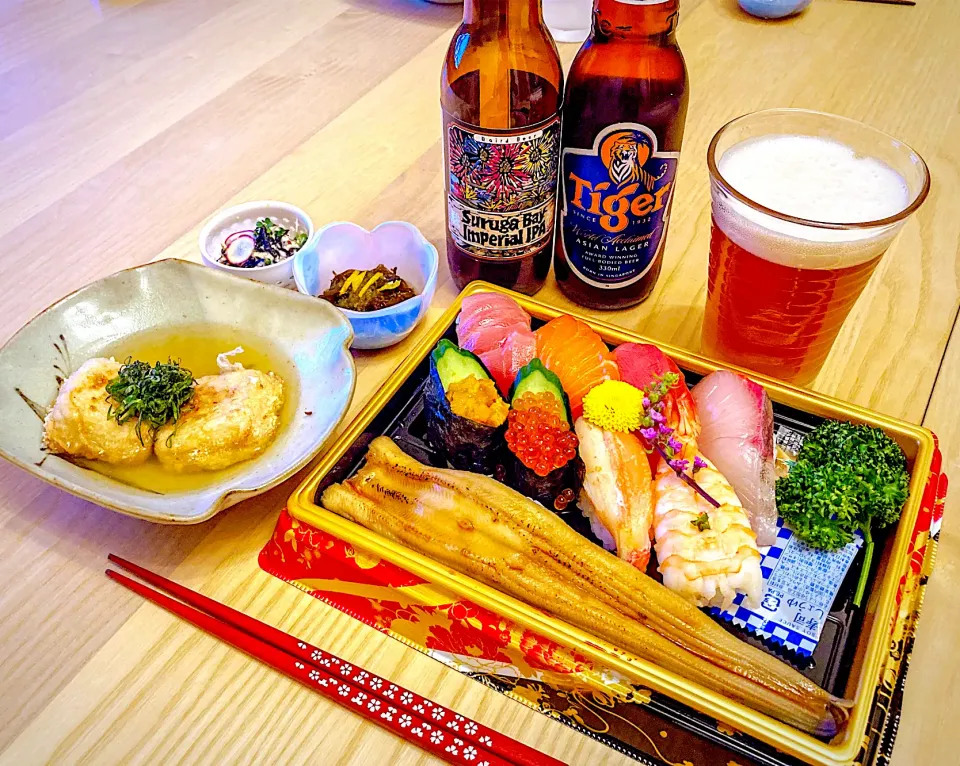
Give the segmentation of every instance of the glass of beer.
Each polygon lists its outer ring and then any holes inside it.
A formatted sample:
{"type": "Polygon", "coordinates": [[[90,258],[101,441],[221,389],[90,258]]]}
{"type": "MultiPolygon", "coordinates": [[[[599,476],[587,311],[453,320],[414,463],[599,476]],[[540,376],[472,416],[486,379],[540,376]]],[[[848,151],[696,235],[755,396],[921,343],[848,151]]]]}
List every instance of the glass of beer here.
{"type": "Polygon", "coordinates": [[[922,204],[929,190],[929,174],[923,159],[907,145],[871,127],[843,117],[799,109],[774,109],[741,116],[720,129],[709,144],[707,161],[711,179],[712,221],[707,298],[702,341],[705,352],[761,373],[800,384],[810,383],[820,370],[843,323],[879,261],[908,217],[922,204]]]}

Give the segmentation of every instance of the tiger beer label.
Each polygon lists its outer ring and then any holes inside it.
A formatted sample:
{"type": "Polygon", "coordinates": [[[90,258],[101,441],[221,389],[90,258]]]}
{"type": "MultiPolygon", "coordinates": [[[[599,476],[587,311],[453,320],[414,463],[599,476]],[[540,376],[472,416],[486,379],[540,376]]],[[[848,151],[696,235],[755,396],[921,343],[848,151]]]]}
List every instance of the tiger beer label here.
{"type": "Polygon", "coordinates": [[[605,128],[596,138],[591,149],[564,148],[561,161],[561,175],[563,187],[562,228],[563,246],[571,269],[586,283],[599,288],[620,288],[637,282],[654,266],[660,256],[669,215],[676,173],[678,152],[659,152],[655,135],[647,126],[631,123],[618,123],[605,128]]]}
{"type": "Polygon", "coordinates": [[[462,249],[480,258],[495,259],[515,259],[530,256],[549,244],[554,225],[559,154],[559,115],[533,130],[519,131],[483,131],[450,120],[447,127],[448,173],[448,226],[454,242],[462,249]]]}

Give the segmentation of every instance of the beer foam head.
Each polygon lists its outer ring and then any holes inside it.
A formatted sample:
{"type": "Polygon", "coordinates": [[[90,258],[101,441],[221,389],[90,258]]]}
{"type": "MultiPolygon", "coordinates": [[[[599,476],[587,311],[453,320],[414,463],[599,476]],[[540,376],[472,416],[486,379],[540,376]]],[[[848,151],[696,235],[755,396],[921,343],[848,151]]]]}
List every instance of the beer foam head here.
{"type": "MultiPolygon", "coordinates": [[[[800,135],[771,135],[744,141],[731,147],[718,160],[718,170],[729,185],[748,198],[772,210],[811,221],[842,224],[865,223],[896,215],[910,203],[910,191],[904,178],[888,165],[875,158],[858,156],[851,147],[831,139],[800,135]]],[[[856,265],[882,253],[899,229],[900,224],[868,229],[827,229],[784,221],[756,210],[715,188],[713,210],[715,223],[737,244],[764,259],[805,268],[832,268],[856,265]]]]}

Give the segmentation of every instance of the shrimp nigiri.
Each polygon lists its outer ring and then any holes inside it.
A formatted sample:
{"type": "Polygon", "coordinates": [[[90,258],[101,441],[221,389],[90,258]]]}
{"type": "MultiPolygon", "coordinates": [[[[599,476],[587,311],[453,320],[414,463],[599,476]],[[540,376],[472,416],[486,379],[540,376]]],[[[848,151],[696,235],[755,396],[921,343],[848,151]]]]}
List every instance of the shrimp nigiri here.
{"type": "Polygon", "coordinates": [[[665,462],[660,460],[654,484],[654,502],[655,548],[664,585],[698,606],[730,607],[738,591],[744,593],[747,606],[758,607],[763,587],[760,566],[761,556],[746,513],[729,483],[708,461],[696,474],[696,481],[703,490],[721,504],[716,508],[702,497],[665,462]]]}
{"type": "Polygon", "coordinates": [[[634,433],[607,431],[580,417],[574,425],[580,444],[580,455],[586,467],[580,504],[586,515],[591,516],[607,530],[615,542],[618,556],[642,571],[646,570],[650,555],[653,518],[652,478],[646,453],[639,438],[634,433]]]}

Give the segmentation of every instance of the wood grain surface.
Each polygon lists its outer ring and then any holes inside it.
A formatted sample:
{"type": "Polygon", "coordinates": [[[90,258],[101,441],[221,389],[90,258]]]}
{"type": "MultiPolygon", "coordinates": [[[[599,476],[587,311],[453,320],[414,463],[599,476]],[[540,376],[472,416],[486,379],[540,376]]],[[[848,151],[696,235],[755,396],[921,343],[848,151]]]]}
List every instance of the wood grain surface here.
{"type": "MultiPolygon", "coordinates": [[[[260,198],[284,199],[304,207],[318,225],[344,218],[368,226],[394,218],[412,221],[441,249],[444,241],[438,81],[440,62],[461,10],[412,0],[0,0],[0,343],[46,305],[95,278],[160,257],[197,258],[196,233],[207,216],[229,203],[260,198]]],[[[129,519],[68,496],[4,464],[0,478],[0,764],[226,763],[421,764],[434,760],[370,724],[158,611],[102,577],[106,553],[116,551],[574,764],[620,764],[626,758],[391,640],[261,572],[255,560],[297,478],[196,528],[161,527],[129,519]]],[[[866,121],[909,142],[927,159],[934,182],[928,202],[903,231],[851,316],[814,388],[930,427],[939,434],[948,470],[960,477],[960,332],[956,332],[960,233],[960,22],[951,2],[928,0],[914,7],[818,0],[798,18],[765,23],[742,14],[733,0],[684,0],[679,37],[690,71],[691,100],[663,274],[652,298],[642,307],[604,317],[664,341],[697,350],[704,302],[709,218],[705,147],[718,126],[741,113],[775,105],[817,108],[866,121]]],[[[938,565],[928,590],[895,755],[896,765],[956,763],[960,734],[952,718],[960,702],[960,522],[949,504],[938,565]]],[[[386,352],[357,354],[359,382],[351,413],[356,412],[408,351],[416,336],[386,352]]],[[[428,324],[455,295],[445,268],[428,324]]],[[[550,283],[538,297],[568,306],[550,283]]],[[[577,48],[566,45],[561,52],[568,63],[577,48]]]]}

